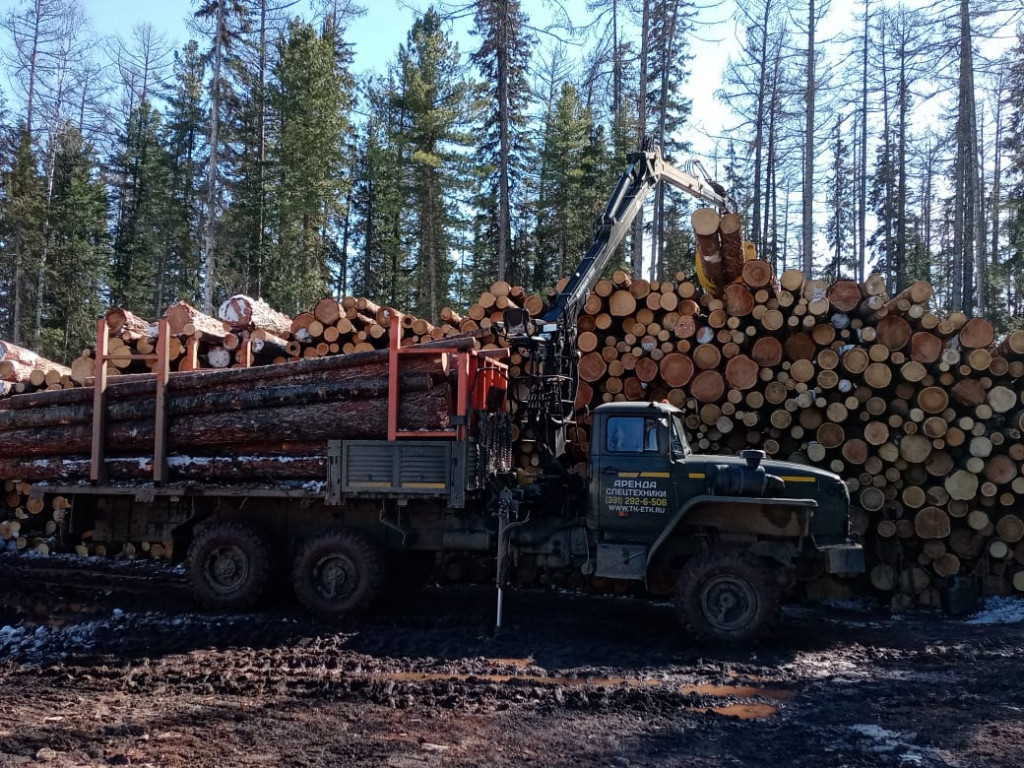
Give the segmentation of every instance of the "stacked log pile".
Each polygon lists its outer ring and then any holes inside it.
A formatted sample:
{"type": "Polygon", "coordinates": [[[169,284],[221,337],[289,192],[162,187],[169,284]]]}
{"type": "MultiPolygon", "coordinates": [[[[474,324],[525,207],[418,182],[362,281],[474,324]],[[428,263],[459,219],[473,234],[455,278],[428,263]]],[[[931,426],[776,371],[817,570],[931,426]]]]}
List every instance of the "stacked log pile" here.
{"type": "MultiPolygon", "coordinates": [[[[579,322],[580,377],[574,445],[579,461],[586,457],[590,409],[605,401],[666,400],[686,410],[686,423],[694,450],[725,454],[756,446],[772,457],[823,466],[845,477],[851,492],[857,531],[865,540],[873,586],[891,596],[894,607],[938,604],[941,580],[959,573],[979,578],[988,594],[1024,590],[1024,524],[1022,520],[1024,441],[1024,330],[996,344],[991,322],[958,314],[940,318],[928,309],[932,286],[922,281],[893,297],[876,274],[863,283],[806,281],[798,270],[785,272],[777,282],[765,261],[745,261],[740,279],[711,296],[681,274],[673,282],[634,281],[622,272],[598,283],[579,322]]],[[[521,451],[518,460],[524,472],[536,472],[537,458],[521,451]]],[[[824,579],[817,589],[842,594],[848,587],[824,579]]]]}
{"type": "Polygon", "coordinates": [[[66,511],[70,506],[68,500],[61,496],[53,496],[48,499],[30,495],[31,483],[5,479],[3,484],[4,504],[0,506],[0,551],[31,551],[41,554],[49,554],[59,525],[65,521],[66,511]]]}
{"type": "Polygon", "coordinates": [[[41,357],[35,353],[6,341],[0,341],[0,396],[35,392],[45,390],[58,390],[73,387],[72,371],[67,367],[41,357]]]}
{"type": "MultiPolygon", "coordinates": [[[[388,344],[388,332],[393,311],[364,298],[346,297],[340,301],[332,297],[324,297],[309,311],[291,317],[275,310],[261,300],[237,294],[220,305],[217,318],[206,315],[184,301],[173,304],[165,312],[170,334],[170,366],[172,371],[253,367],[321,357],[385,349],[388,344]]],[[[156,360],[132,360],[133,356],[152,355],[156,348],[157,326],[121,308],[112,308],[103,315],[108,329],[108,375],[149,372],[156,366],[156,360]]],[[[436,340],[459,333],[463,318],[451,313],[458,320],[438,327],[411,315],[402,315],[404,345],[436,340]]],[[[86,349],[71,365],[70,380],[79,386],[90,382],[95,373],[95,349],[86,349]]]]}

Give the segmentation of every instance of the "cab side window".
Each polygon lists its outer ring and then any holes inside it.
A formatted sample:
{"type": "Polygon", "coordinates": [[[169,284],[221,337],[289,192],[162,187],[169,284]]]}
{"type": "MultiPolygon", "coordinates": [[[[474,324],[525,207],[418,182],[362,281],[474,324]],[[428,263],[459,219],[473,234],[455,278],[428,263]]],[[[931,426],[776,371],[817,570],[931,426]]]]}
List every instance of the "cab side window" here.
{"type": "Polygon", "coordinates": [[[638,416],[612,417],[608,419],[606,433],[606,450],[612,452],[627,453],[658,452],[657,425],[657,420],[638,416]]]}

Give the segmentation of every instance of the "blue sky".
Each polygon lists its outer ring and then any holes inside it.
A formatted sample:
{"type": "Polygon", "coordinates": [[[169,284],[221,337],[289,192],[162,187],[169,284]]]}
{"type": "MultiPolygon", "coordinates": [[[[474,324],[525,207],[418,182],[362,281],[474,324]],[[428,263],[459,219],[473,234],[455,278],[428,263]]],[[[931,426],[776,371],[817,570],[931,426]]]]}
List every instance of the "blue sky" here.
{"type": "MultiPolygon", "coordinates": [[[[86,11],[92,21],[95,31],[102,36],[118,34],[126,37],[134,26],[150,22],[156,29],[166,34],[168,41],[182,45],[190,36],[185,23],[199,5],[189,0],[83,0],[86,11]]],[[[366,0],[363,4],[374,8],[351,26],[350,39],[355,42],[356,70],[382,68],[387,61],[394,56],[398,46],[404,39],[414,19],[413,11],[399,7],[393,2],[366,0]]],[[[295,9],[295,15],[309,16],[308,2],[300,2],[295,9]]],[[[0,0],[0,6],[11,5],[10,0],[0,0]]]]}

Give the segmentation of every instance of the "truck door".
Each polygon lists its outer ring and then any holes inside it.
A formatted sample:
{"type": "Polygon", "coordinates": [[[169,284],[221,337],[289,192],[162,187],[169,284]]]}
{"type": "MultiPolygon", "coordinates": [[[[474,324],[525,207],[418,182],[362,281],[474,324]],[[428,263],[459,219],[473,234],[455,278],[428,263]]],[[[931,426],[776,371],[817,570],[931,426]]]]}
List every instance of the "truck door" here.
{"type": "Polygon", "coordinates": [[[609,415],[605,420],[605,429],[597,452],[595,469],[597,498],[595,506],[598,511],[599,525],[606,539],[643,540],[662,530],[669,510],[675,508],[670,474],[668,418],[663,414],[637,414],[609,415]]]}

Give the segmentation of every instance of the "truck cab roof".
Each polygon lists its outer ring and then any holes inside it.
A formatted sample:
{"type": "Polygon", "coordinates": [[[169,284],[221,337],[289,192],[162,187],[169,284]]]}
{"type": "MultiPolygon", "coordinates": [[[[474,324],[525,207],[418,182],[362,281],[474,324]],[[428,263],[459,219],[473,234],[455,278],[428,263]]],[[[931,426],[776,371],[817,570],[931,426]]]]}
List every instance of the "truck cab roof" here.
{"type": "Polygon", "coordinates": [[[666,414],[677,414],[682,415],[682,410],[666,402],[614,402],[601,405],[594,409],[596,413],[608,414],[637,413],[655,411],[666,414]]]}

